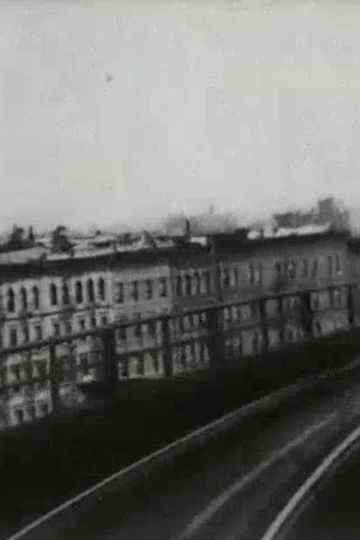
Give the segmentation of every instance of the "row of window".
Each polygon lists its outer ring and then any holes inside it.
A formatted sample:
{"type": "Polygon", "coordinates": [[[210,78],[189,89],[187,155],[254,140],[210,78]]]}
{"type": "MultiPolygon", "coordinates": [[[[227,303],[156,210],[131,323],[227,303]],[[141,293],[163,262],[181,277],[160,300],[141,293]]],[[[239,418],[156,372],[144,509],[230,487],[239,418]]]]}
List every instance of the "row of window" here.
{"type": "MultiPolygon", "coordinates": [[[[238,287],[240,280],[240,276],[238,267],[234,266],[231,268],[222,268],[220,274],[221,280],[221,284],[223,289],[227,289],[233,287],[238,287]]],[[[262,266],[258,264],[249,264],[247,271],[247,280],[250,285],[261,285],[262,281],[262,266]]]]}
{"type": "MultiPolygon", "coordinates": [[[[69,321],[62,323],[55,321],[52,322],[52,336],[59,337],[62,335],[68,335],[74,333],[81,332],[98,327],[100,322],[100,326],[105,326],[109,323],[107,315],[102,315],[99,320],[93,314],[89,319],[83,318],[78,319],[76,326],[69,321]]],[[[27,324],[20,327],[10,327],[8,331],[8,342],[10,347],[15,347],[22,343],[29,343],[32,339],[35,341],[40,341],[44,339],[43,327],[41,323],[38,323],[33,326],[33,336],[31,339],[30,328],[27,324]]]]}
{"type": "MultiPolygon", "coordinates": [[[[175,279],[175,296],[192,296],[211,293],[211,271],[207,271],[179,274],[175,279]]],[[[305,258],[298,265],[293,261],[275,262],[276,278],[280,280],[286,277],[293,281],[299,276],[305,278],[309,277],[316,278],[319,272],[319,261],[317,257],[310,261],[305,258]]],[[[104,279],[101,277],[96,281],[89,277],[84,286],[80,280],[76,281],[74,293],[76,304],[82,304],[86,301],[92,303],[98,300],[102,302],[106,300],[106,288],[104,279]]],[[[17,299],[12,287],[8,289],[6,301],[7,311],[11,313],[15,312],[18,302],[21,311],[27,312],[31,303],[34,310],[40,310],[40,292],[38,286],[33,286],[30,292],[22,286],[17,299]]],[[[117,282],[115,288],[115,302],[119,304],[123,303],[128,299],[136,302],[140,300],[140,283],[137,279],[128,284],[117,282]]],[[[57,306],[61,304],[66,306],[71,304],[70,289],[68,283],[63,282],[61,286],[50,284],[49,297],[51,306],[57,306]]],[[[239,272],[237,267],[222,268],[220,275],[222,288],[237,287],[239,283],[239,272]]],[[[341,274],[341,262],[339,254],[327,256],[327,274],[329,278],[341,274]]],[[[262,265],[250,264],[248,268],[248,282],[252,285],[260,285],[262,281],[262,265]]],[[[148,278],[145,282],[144,300],[151,300],[155,295],[155,285],[154,280],[148,278]]],[[[160,278],[158,282],[158,297],[168,297],[167,278],[160,278]]]]}
{"type": "MultiPolygon", "coordinates": [[[[298,277],[307,278],[314,278],[318,277],[320,267],[318,258],[315,258],[310,261],[304,257],[298,264],[293,261],[275,262],[276,276],[278,280],[285,277],[294,280],[298,277]]],[[[341,266],[341,260],[339,254],[327,256],[327,277],[330,278],[341,275],[342,271],[341,266]]]]}
{"type": "Polygon", "coordinates": [[[195,366],[204,366],[208,365],[209,361],[209,351],[208,347],[206,343],[202,341],[196,341],[177,346],[173,350],[172,359],[174,372],[177,373],[184,371],[195,366]]]}
{"type": "Polygon", "coordinates": [[[0,379],[3,385],[7,383],[7,382],[14,383],[35,378],[42,380],[48,376],[48,366],[46,360],[37,360],[31,363],[29,362],[21,362],[15,363],[8,365],[8,366],[4,364],[1,368],[0,375],[0,379]]]}
{"type": "MultiPolygon", "coordinates": [[[[118,304],[124,303],[128,299],[132,301],[136,302],[142,299],[140,293],[140,286],[141,282],[137,280],[133,280],[133,281],[129,283],[117,282],[115,285],[115,302],[118,304]]],[[[145,300],[150,300],[154,298],[155,294],[155,285],[154,280],[150,279],[146,279],[144,283],[145,286],[144,297],[145,300]]],[[[163,298],[168,296],[167,281],[165,277],[159,279],[158,284],[158,296],[163,298]]]]}
{"type": "Polygon", "coordinates": [[[44,402],[40,402],[35,404],[29,405],[27,407],[17,406],[12,408],[11,415],[11,424],[16,425],[22,424],[27,421],[32,421],[36,418],[40,418],[48,415],[50,411],[50,407],[48,403],[44,402]]]}
{"type": "MultiPolygon", "coordinates": [[[[84,287],[81,281],[75,282],[75,300],[77,304],[82,304],[86,301],[93,304],[96,300],[106,301],[106,291],[104,279],[100,277],[96,284],[92,278],[88,279],[84,287]]],[[[119,304],[123,303],[127,299],[135,301],[140,301],[140,283],[137,279],[128,284],[121,282],[117,282],[115,286],[115,302],[119,304]]],[[[67,306],[71,304],[70,289],[68,283],[64,282],[58,288],[54,283],[50,284],[49,293],[49,297],[51,306],[57,306],[60,304],[67,306]]],[[[19,297],[20,307],[21,311],[27,311],[31,303],[34,310],[40,310],[40,292],[38,286],[33,286],[31,293],[31,301],[27,291],[24,287],[20,289],[19,297]]],[[[11,287],[7,292],[7,311],[11,313],[15,312],[17,303],[14,291],[11,287]]],[[[145,300],[153,299],[155,292],[153,280],[149,279],[145,281],[145,300]]],[[[158,285],[158,297],[168,297],[167,281],[166,278],[160,278],[158,285]]]]}
{"type": "MultiPolygon", "coordinates": [[[[14,313],[17,309],[17,305],[19,301],[20,311],[26,312],[31,306],[35,310],[40,310],[40,292],[39,287],[35,286],[29,292],[24,286],[20,289],[18,299],[12,287],[8,289],[6,297],[6,308],[9,313],[14,313]]],[[[96,283],[91,278],[87,280],[85,290],[82,282],[78,280],[75,284],[75,297],[76,303],[81,304],[85,302],[85,295],[88,302],[93,303],[97,299],[101,301],[106,301],[106,289],[104,280],[101,276],[96,283]]],[[[60,304],[66,306],[71,304],[70,288],[67,282],[63,282],[59,287],[53,283],[50,284],[49,293],[50,305],[57,306],[60,304]]]]}
{"type": "Polygon", "coordinates": [[[239,323],[244,321],[255,320],[259,319],[259,308],[258,304],[254,303],[244,305],[240,306],[235,306],[224,308],[223,313],[223,317],[225,324],[232,322],[235,323],[239,323]]]}
{"type": "MultiPolygon", "coordinates": [[[[234,306],[223,309],[223,319],[226,324],[230,322],[235,324],[251,320],[257,320],[259,317],[259,306],[255,303],[251,303],[243,306],[234,306]]],[[[77,323],[76,327],[69,321],[62,324],[57,320],[52,323],[53,328],[52,335],[58,338],[61,334],[61,328],[63,325],[63,334],[70,334],[74,332],[83,332],[89,329],[97,327],[98,323],[96,316],[92,315],[88,321],[86,318],[80,318],[77,323]]],[[[119,329],[117,334],[120,341],[126,341],[128,337],[128,332],[132,332],[135,338],[140,338],[148,335],[155,337],[161,330],[161,324],[151,320],[149,323],[135,325],[129,329],[123,328],[119,329]]],[[[206,325],[206,313],[200,314],[188,314],[175,320],[173,324],[174,332],[182,334],[206,325]]],[[[268,300],[266,306],[266,311],[268,315],[279,314],[300,308],[300,297],[287,297],[280,300],[274,299],[268,300]]],[[[342,302],[342,295],[341,290],[337,288],[333,288],[326,292],[320,293],[316,292],[312,293],[312,304],[315,309],[319,308],[321,303],[320,298],[327,297],[329,307],[341,306],[342,302]]],[[[13,327],[9,329],[9,344],[13,347],[19,345],[20,339],[20,329],[13,327]]],[[[35,341],[39,341],[43,339],[43,332],[41,323],[34,325],[34,337],[35,341]]],[[[22,337],[22,342],[26,343],[30,341],[30,331],[28,325],[23,325],[21,329],[22,337]]],[[[108,316],[102,315],[99,322],[102,327],[108,325],[108,316]]]]}
{"type": "Polygon", "coordinates": [[[137,376],[142,377],[151,371],[156,374],[160,374],[162,371],[162,353],[157,353],[147,352],[144,354],[132,355],[129,359],[123,359],[119,361],[118,368],[118,378],[125,378],[133,376],[137,376]]]}
{"type": "Polygon", "coordinates": [[[196,296],[202,294],[211,294],[211,273],[208,269],[207,271],[178,274],[175,278],[175,294],[177,297],[188,296],[196,296]]]}
{"type": "Polygon", "coordinates": [[[326,292],[321,293],[317,292],[312,293],[312,302],[313,308],[317,309],[323,306],[325,307],[330,306],[330,307],[341,306],[343,301],[343,298],[341,290],[337,288],[333,288],[326,292]]]}

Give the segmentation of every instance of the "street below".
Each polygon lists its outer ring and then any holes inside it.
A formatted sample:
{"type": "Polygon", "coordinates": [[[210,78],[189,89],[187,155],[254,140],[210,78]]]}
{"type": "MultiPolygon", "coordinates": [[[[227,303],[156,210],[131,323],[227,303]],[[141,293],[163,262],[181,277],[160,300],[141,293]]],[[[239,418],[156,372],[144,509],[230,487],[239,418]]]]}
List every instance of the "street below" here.
{"type": "Polygon", "coordinates": [[[64,521],[57,520],[23,537],[29,540],[77,540],[82,537],[91,540],[142,540],[146,539],[163,540],[185,539],[218,540],[254,540],[261,537],[267,525],[297,484],[303,480],[317,462],[360,413],[360,374],[358,369],[317,383],[316,388],[307,388],[276,405],[245,418],[224,433],[166,464],[158,470],[115,492],[110,492],[86,505],[76,504],[64,521]],[[281,456],[281,451],[295,440],[301,440],[306,432],[310,433],[301,444],[296,445],[281,456]],[[243,481],[250,476],[250,482],[243,481]],[[233,488],[240,483],[240,489],[233,488]]]}

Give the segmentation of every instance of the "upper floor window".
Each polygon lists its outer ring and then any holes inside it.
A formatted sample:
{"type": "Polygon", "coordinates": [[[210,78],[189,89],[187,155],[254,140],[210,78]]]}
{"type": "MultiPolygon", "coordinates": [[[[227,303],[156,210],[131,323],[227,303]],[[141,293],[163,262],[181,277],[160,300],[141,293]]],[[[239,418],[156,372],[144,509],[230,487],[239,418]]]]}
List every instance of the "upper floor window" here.
{"type": "Polygon", "coordinates": [[[182,277],[181,275],[177,275],[176,278],[176,283],[175,288],[176,292],[176,296],[182,296],[182,277]]]}
{"type": "Polygon", "coordinates": [[[28,326],[24,326],[23,329],[23,339],[25,343],[29,342],[30,340],[30,335],[29,328],[28,326]]]}
{"type": "Polygon", "coordinates": [[[231,319],[231,315],[230,308],[224,308],[224,313],[223,311],[224,316],[224,320],[225,322],[229,322],[231,319]]]}
{"type": "Polygon", "coordinates": [[[136,374],[139,376],[143,376],[144,374],[144,360],[143,356],[139,356],[136,360],[136,374]]]}
{"type": "Polygon", "coordinates": [[[34,286],[32,290],[33,299],[34,309],[37,310],[39,309],[40,305],[40,297],[39,288],[36,286],[34,286]]]}
{"type": "Polygon", "coordinates": [[[27,293],[26,289],[22,287],[20,291],[20,295],[21,307],[22,310],[26,310],[28,305],[27,297],[27,293]]]}
{"type": "Polygon", "coordinates": [[[162,277],[164,278],[160,278],[159,291],[160,298],[161,297],[166,297],[167,295],[167,282],[166,278],[162,277]]]}
{"type": "Polygon", "coordinates": [[[150,336],[154,337],[156,334],[156,322],[154,321],[150,321],[148,324],[148,331],[150,336]]]}
{"type": "Polygon", "coordinates": [[[262,282],[262,268],[259,264],[259,266],[255,267],[254,272],[254,283],[258,285],[260,285],[262,282]]]}
{"type": "Polygon", "coordinates": [[[317,277],[318,273],[318,260],[316,257],[313,261],[312,266],[311,275],[313,278],[317,277]]]}
{"type": "Polygon", "coordinates": [[[63,305],[68,305],[70,304],[70,300],[69,289],[68,284],[64,282],[62,285],[62,301],[63,305]]]}
{"type": "Polygon", "coordinates": [[[12,313],[15,312],[15,296],[14,292],[12,288],[10,288],[7,293],[7,310],[12,313]]]}
{"type": "Polygon", "coordinates": [[[14,411],[14,416],[16,420],[16,423],[19,424],[23,423],[25,417],[23,409],[17,408],[14,411]]]}
{"type": "Polygon", "coordinates": [[[101,301],[104,301],[106,298],[106,293],[105,282],[103,278],[101,276],[98,281],[98,294],[101,301]]]}
{"type": "Polygon", "coordinates": [[[141,326],[140,324],[136,324],[134,327],[134,336],[138,338],[142,337],[141,336],[141,326]]]}
{"type": "Polygon", "coordinates": [[[17,380],[15,381],[20,381],[21,379],[21,368],[20,364],[12,364],[10,368],[11,374],[13,375],[13,379],[17,380]]]}
{"type": "Polygon", "coordinates": [[[308,276],[308,261],[305,257],[302,261],[302,276],[303,278],[307,278],[308,276]]]}
{"type": "Polygon", "coordinates": [[[292,261],[290,261],[288,265],[288,274],[290,279],[295,279],[296,275],[296,266],[294,262],[292,261]]]}
{"type": "Polygon", "coordinates": [[[341,290],[337,289],[335,289],[334,292],[334,302],[339,305],[341,305],[342,301],[342,295],[341,290]]]}
{"type": "Polygon", "coordinates": [[[315,322],[315,328],[316,334],[320,335],[322,332],[322,325],[320,321],[318,320],[316,321],[315,322]]]}
{"type": "Polygon", "coordinates": [[[208,270],[204,272],[203,277],[204,277],[205,291],[206,294],[210,294],[211,292],[211,274],[209,270],[208,270]]]}
{"type": "Polygon", "coordinates": [[[254,285],[255,281],[255,273],[253,264],[250,264],[248,268],[248,280],[251,285],[254,285]]]}
{"type": "Polygon", "coordinates": [[[60,336],[60,324],[57,322],[53,322],[53,335],[56,337],[60,336]]]}
{"type": "Polygon", "coordinates": [[[159,373],[160,369],[160,364],[158,356],[157,357],[156,353],[154,357],[150,352],[149,357],[152,361],[153,367],[154,372],[159,373]]]}
{"type": "Polygon", "coordinates": [[[258,318],[259,314],[259,312],[258,305],[255,303],[251,303],[250,306],[250,311],[252,319],[254,319],[258,318]]]}
{"type": "Polygon", "coordinates": [[[320,307],[320,297],[318,292],[314,292],[313,295],[313,307],[317,309],[318,308],[320,307]]]}
{"type": "Polygon", "coordinates": [[[85,331],[86,329],[86,323],[85,319],[80,319],[79,322],[79,327],[80,331],[85,331]]]}
{"type": "Polygon", "coordinates": [[[121,282],[117,282],[116,284],[115,299],[116,303],[123,303],[124,301],[124,284],[121,282]]]}
{"type": "Polygon", "coordinates": [[[41,341],[43,337],[42,328],[43,327],[39,324],[38,323],[35,327],[35,337],[37,341],[41,341]]]}
{"type": "Polygon", "coordinates": [[[106,326],[108,323],[108,319],[106,315],[103,315],[101,318],[101,324],[102,326],[106,326]]]}
{"type": "Polygon", "coordinates": [[[200,276],[198,272],[197,271],[194,275],[194,294],[196,295],[200,295],[201,293],[201,283],[200,276]]]}
{"type": "Polygon", "coordinates": [[[233,267],[231,275],[232,275],[232,286],[237,287],[238,285],[239,278],[238,273],[238,269],[237,267],[233,267]]]}
{"type": "Polygon", "coordinates": [[[82,353],[79,355],[80,369],[83,375],[87,375],[89,372],[89,358],[87,353],[82,353]]]}
{"type": "Polygon", "coordinates": [[[120,341],[126,341],[127,337],[127,328],[125,327],[120,327],[117,334],[120,341]]]}
{"type": "Polygon", "coordinates": [[[16,328],[11,328],[10,331],[10,346],[13,347],[17,346],[18,344],[18,333],[16,328]]]}
{"type": "Polygon", "coordinates": [[[191,296],[192,290],[192,283],[191,276],[187,274],[185,277],[185,292],[186,296],[191,296]]]}
{"type": "Polygon", "coordinates": [[[55,284],[51,284],[50,287],[50,302],[52,306],[56,306],[58,303],[57,289],[55,284]]]}
{"type": "Polygon", "coordinates": [[[341,266],[341,262],[340,257],[337,253],[335,256],[335,268],[337,275],[340,275],[342,271],[341,266]]]}
{"type": "Polygon", "coordinates": [[[153,296],[153,284],[151,279],[147,279],[145,282],[145,289],[146,299],[150,300],[153,296]]]}
{"type": "Polygon", "coordinates": [[[281,279],[282,275],[282,266],[281,262],[276,262],[275,265],[276,279],[279,280],[281,279]]]}
{"type": "Polygon", "coordinates": [[[87,291],[88,301],[90,302],[94,302],[95,298],[94,289],[94,284],[92,279],[90,277],[87,282],[87,291]]]}
{"type": "Polygon", "coordinates": [[[225,288],[229,288],[230,284],[229,271],[227,268],[224,268],[222,274],[222,279],[223,287],[225,288]]]}
{"type": "Polygon", "coordinates": [[[76,302],[79,303],[83,303],[83,289],[82,284],[79,280],[78,282],[77,280],[75,288],[76,290],[76,302]]]}
{"type": "Polygon", "coordinates": [[[331,278],[333,275],[333,259],[331,255],[330,254],[327,258],[327,273],[329,278],[331,278]]]}
{"type": "Polygon", "coordinates": [[[131,284],[131,296],[134,301],[138,301],[139,299],[139,291],[138,282],[137,280],[133,280],[131,284]]]}
{"type": "Polygon", "coordinates": [[[67,321],[65,324],[65,331],[67,334],[71,334],[72,332],[72,327],[71,322],[67,321]]]}

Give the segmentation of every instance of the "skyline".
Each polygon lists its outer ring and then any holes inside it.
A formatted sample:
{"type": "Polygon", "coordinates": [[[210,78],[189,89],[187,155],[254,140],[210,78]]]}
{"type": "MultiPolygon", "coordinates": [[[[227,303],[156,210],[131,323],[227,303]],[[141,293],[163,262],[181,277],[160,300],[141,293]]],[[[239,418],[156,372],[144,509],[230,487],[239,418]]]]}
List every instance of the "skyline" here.
{"type": "Polygon", "coordinates": [[[32,2],[31,10],[24,1],[0,3],[0,107],[2,122],[0,133],[0,169],[2,192],[0,200],[0,231],[14,224],[48,228],[63,222],[76,227],[93,223],[102,228],[116,223],[149,224],[173,212],[195,213],[213,204],[220,209],[235,211],[245,220],[288,208],[312,206],[317,199],[329,195],[340,197],[350,206],[360,206],[360,190],[357,186],[360,166],[356,142],[360,133],[360,102],[358,66],[360,9],[350,2],[295,2],[290,5],[260,1],[198,3],[153,1],[119,2],[32,2]]]}

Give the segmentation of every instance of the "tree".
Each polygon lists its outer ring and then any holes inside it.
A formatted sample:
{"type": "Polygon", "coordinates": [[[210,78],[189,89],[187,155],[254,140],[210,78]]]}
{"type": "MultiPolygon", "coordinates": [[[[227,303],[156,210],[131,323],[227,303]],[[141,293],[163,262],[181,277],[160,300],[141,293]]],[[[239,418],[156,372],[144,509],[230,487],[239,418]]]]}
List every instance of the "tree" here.
{"type": "Polygon", "coordinates": [[[10,234],[8,243],[9,247],[16,249],[21,249],[19,248],[23,247],[24,241],[24,229],[21,227],[16,226],[18,225],[14,225],[10,234]]]}

